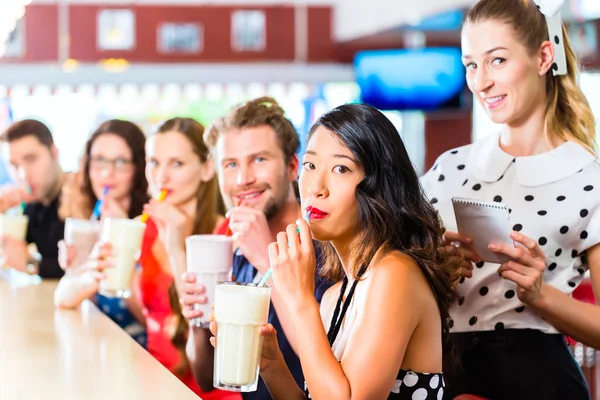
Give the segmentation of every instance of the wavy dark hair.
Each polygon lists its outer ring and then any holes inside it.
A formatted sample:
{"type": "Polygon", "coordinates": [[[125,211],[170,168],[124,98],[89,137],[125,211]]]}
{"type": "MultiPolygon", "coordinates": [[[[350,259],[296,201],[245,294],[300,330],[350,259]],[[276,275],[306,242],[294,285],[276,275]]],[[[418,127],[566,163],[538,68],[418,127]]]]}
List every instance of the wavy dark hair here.
{"type": "MultiPolygon", "coordinates": [[[[420,185],[419,180],[399,133],[389,119],[376,109],[366,104],[346,104],[338,107],[320,117],[309,132],[309,139],[320,126],[334,134],[351,152],[364,171],[364,179],[357,185],[355,193],[359,208],[357,233],[351,245],[350,263],[355,280],[362,265],[368,265],[379,252],[399,251],[412,257],[426,277],[436,299],[442,321],[443,338],[449,334],[449,307],[457,296],[453,283],[457,277],[461,263],[445,252],[442,238],[443,224],[436,211],[427,199],[420,185]]],[[[320,242],[323,264],[321,273],[330,280],[339,281],[345,272],[331,242],[320,242]]]]}
{"type": "MultiPolygon", "coordinates": [[[[220,194],[218,180],[216,174],[209,181],[203,182],[198,186],[196,194],[197,204],[192,231],[192,235],[213,233],[219,215],[225,215],[225,206],[220,194]]],[[[169,132],[178,132],[187,138],[194,152],[202,164],[210,160],[210,152],[203,138],[205,129],[203,125],[191,118],[176,117],[166,121],[157,129],[157,135],[169,132]]],[[[174,367],[173,372],[178,376],[183,376],[189,369],[189,362],[185,350],[189,326],[182,314],[175,283],[176,276],[168,291],[170,304],[174,318],[174,332],[171,341],[180,355],[180,363],[174,367]]]]}
{"type": "Polygon", "coordinates": [[[131,198],[129,210],[127,210],[128,217],[132,219],[142,214],[144,204],[149,201],[148,184],[145,176],[146,158],[145,146],[146,138],[141,129],[135,124],[129,121],[114,119],[103,123],[92,133],[85,146],[84,156],[83,181],[83,192],[85,196],[89,201],[90,214],[94,205],[98,199],[92,189],[89,172],[90,166],[90,155],[93,144],[96,139],[105,134],[113,134],[123,139],[131,151],[132,155],[132,162],[135,168],[131,193],[131,198]]]}

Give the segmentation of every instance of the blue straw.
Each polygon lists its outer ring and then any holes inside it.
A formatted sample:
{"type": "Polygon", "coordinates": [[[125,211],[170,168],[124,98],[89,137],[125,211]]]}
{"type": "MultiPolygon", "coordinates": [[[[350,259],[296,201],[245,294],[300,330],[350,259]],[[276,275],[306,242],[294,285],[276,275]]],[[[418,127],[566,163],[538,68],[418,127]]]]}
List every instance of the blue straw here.
{"type": "Polygon", "coordinates": [[[103,206],[103,201],[107,194],[108,194],[109,188],[108,186],[104,186],[103,193],[101,198],[97,200],[90,219],[93,220],[99,220],[100,218],[103,206]]]}

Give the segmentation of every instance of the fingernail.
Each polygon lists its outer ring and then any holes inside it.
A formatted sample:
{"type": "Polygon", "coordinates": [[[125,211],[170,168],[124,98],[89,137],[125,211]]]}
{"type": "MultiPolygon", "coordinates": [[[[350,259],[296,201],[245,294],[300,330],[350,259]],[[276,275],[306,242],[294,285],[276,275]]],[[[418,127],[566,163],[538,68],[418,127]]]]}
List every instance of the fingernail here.
{"type": "Polygon", "coordinates": [[[494,250],[498,247],[494,244],[492,243],[488,245],[488,247],[490,250],[494,250]]]}

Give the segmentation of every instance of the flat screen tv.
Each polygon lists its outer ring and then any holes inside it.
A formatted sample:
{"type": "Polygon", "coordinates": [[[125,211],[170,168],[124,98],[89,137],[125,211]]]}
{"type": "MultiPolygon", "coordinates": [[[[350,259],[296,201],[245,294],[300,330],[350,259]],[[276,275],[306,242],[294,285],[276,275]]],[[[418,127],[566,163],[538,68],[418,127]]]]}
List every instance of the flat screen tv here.
{"type": "Polygon", "coordinates": [[[432,111],[462,108],[466,96],[465,89],[466,85],[465,70],[461,60],[461,52],[459,48],[450,47],[446,48],[399,49],[387,50],[363,51],[355,54],[354,65],[356,81],[360,89],[361,101],[383,110],[396,110],[400,111],[409,110],[432,111]]]}

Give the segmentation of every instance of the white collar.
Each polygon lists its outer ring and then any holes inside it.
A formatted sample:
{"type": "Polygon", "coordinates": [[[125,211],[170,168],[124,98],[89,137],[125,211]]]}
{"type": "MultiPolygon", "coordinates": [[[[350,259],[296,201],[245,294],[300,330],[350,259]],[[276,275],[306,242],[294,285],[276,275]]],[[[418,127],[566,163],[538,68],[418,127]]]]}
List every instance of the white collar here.
{"type": "Polygon", "coordinates": [[[480,180],[486,182],[493,182],[498,181],[509,167],[511,163],[515,162],[517,180],[522,186],[531,187],[541,186],[564,179],[576,173],[589,164],[596,161],[596,157],[580,145],[572,141],[568,141],[548,152],[524,157],[515,157],[503,151],[499,145],[500,133],[495,133],[474,143],[470,154],[469,163],[472,167],[472,173],[480,180]]]}

